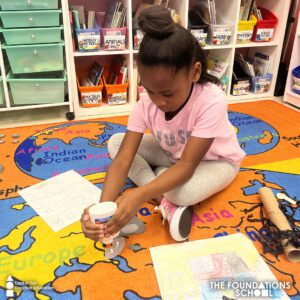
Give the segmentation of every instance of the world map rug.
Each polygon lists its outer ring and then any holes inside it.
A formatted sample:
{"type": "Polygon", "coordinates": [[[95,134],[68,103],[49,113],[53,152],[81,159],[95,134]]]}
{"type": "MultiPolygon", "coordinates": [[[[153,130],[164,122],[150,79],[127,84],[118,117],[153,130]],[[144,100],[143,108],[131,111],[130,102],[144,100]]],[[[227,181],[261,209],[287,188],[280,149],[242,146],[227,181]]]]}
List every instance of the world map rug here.
{"type": "MultiPolygon", "coordinates": [[[[174,243],[169,234],[167,224],[163,225],[161,215],[155,208],[155,203],[151,201],[144,204],[137,213],[137,217],[145,224],[145,232],[127,237],[124,250],[116,257],[110,260],[104,257],[105,247],[100,243],[84,238],[79,221],[55,233],[46,223],[17,193],[22,189],[72,169],[101,189],[107,169],[111,161],[107,151],[107,142],[114,133],[126,131],[127,117],[68,122],[57,124],[43,125],[0,130],[0,163],[3,167],[0,178],[0,299],[6,299],[13,294],[18,299],[98,299],[111,300],[126,299],[130,300],[149,299],[154,300],[161,299],[160,292],[149,250],[151,247],[174,243]]],[[[228,188],[195,206],[190,241],[227,236],[236,233],[241,233],[251,240],[263,259],[280,282],[288,282],[290,286],[286,291],[292,300],[300,299],[300,263],[290,263],[283,254],[275,254],[264,252],[263,248],[268,242],[268,238],[264,212],[258,193],[259,188],[265,186],[271,188],[274,194],[281,193],[297,202],[295,206],[284,200],[278,200],[284,212],[295,231],[300,231],[300,138],[299,113],[272,100],[229,105],[229,118],[236,132],[240,144],[247,154],[236,179],[228,188]]],[[[134,184],[128,179],[123,189],[133,188],[134,184]]],[[[174,260],[174,266],[179,262],[174,260]]]]}

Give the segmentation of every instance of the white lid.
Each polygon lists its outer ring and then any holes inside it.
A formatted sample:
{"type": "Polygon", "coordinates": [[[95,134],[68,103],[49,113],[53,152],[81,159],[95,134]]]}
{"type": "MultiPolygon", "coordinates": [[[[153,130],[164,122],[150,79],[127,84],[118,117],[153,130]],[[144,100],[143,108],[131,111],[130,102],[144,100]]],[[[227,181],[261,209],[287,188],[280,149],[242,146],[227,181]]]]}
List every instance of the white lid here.
{"type": "Polygon", "coordinates": [[[89,209],[89,213],[92,214],[96,215],[99,214],[114,214],[117,208],[117,204],[114,202],[108,201],[103,202],[97,203],[90,207],[89,209]]]}

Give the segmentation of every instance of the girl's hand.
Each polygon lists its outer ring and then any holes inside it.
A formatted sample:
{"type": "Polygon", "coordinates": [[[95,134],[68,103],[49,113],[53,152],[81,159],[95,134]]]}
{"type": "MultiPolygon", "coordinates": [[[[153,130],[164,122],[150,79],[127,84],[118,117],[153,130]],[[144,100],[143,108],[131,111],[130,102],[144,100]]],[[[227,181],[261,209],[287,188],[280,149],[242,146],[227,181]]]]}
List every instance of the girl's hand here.
{"type": "Polygon", "coordinates": [[[108,237],[119,231],[132,219],[139,209],[140,207],[145,201],[138,188],[129,191],[119,196],[116,202],[118,206],[116,213],[113,215],[112,219],[107,222],[104,227],[105,233],[105,237],[108,237]]]}
{"type": "Polygon", "coordinates": [[[83,213],[81,217],[81,225],[83,233],[86,238],[89,238],[95,241],[101,241],[104,237],[104,224],[95,224],[91,222],[89,215],[89,207],[85,208],[83,213]]]}

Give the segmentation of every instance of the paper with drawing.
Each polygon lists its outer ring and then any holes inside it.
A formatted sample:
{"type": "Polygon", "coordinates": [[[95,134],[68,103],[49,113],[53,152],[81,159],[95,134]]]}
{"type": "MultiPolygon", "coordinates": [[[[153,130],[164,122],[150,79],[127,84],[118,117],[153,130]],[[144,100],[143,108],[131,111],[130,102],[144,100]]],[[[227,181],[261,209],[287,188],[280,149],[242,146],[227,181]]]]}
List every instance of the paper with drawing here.
{"type": "Polygon", "coordinates": [[[18,192],[24,200],[39,214],[52,229],[56,232],[65,227],[79,220],[84,209],[94,203],[98,203],[101,195],[101,190],[77,173],[75,171],[71,170],[22,190],[18,192]]]}
{"type": "Polygon", "coordinates": [[[155,247],[150,248],[151,255],[162,299],[167,300],[183,299],[187,300],[198,299],[212,300],[233,299],[289,299],[285,292],[278,285],[279,283],[267,265],[260,256],[252,242],[244,235],[238,233],[228,236],[155,247]],[[242,296],[243,284],[250,282],[245,291],[242,296]],[[235,289],[231,289],[233,282],[237,282],[235,289]],[[274,281],[276,284],[274,290],[274,285],[270,286],[274,281]],[[236,292],[239,288],[240,295],[236,292]],[[252,293],[252,297],[247,297],[252,293]]]}

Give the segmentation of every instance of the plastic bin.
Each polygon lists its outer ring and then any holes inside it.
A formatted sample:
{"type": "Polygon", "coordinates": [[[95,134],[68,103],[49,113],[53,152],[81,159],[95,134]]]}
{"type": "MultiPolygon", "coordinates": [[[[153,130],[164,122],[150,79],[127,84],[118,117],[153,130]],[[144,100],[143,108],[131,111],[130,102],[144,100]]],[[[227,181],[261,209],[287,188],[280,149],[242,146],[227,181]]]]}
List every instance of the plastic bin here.
{"type": "Polygon", "coordinates": [[[0,11],[0,15],[4,28],[10,28],[31,27],[39,27],[60,26],[60,16],[61,10],[37,10],[35,11],[0,11]]]}
{"type": "Polygon", "coordinates": [[[124,50],[126,47],[126,42],[127,28],[125,27],[123,28],[102,28],[101,32],[102,32],[101,36],[102,42],[102,48],[105,50],[124,50]]]}
{"type": "Polygon", "coordinates": [[[128,82],[124,84],[110,84],[106,83],[106,81],[108,74],[108,69],[110,68],[105,67],[103,77],[102,77],[104,85],[103,94],[103,98],[107,104],[112,105],[118,105],[127,103],[127,97],[129,84],[128,82]]]}
{"type": "Polygon", "coordinates": [[[233,96],[237,96],[246,95],[250,93],[251,80],[251,76],[248,76],[241,67],[238,62],[235,61],[234,64],[233,70],[236,77],[233,76],[232,79],[231,89],[231,93],[233,96]]]}
{"type": "Polygon", "coordinates": [[[78,45],[78,50],[81,52],[98,51],[100,48],[100,29],[76,29],[76,33],[78,45]]]}
{"type": "Polygon", "coordinates": [[[64,70],[63,49],[63,43],[59,43],[55,44],[48,44],[26,45],[21,45],[11,46],[3,45],[2,48],[6,51],[10,65],[13,74],[29,73],[40,72],[46,72],[64,70]]]}
{"type": "Polygon", "coordinates": [[[60,103],[64,102],[65,92],[65,87],[66,77],[64,72],[60,72],[53,74],[46,73],[44,74],[39,74],[39,76],[32,75],[14,75],[10,72],[7,78],[8,83],[12,94],[13,104],[18,105],[48,104],[51,103],[60,103]]]}
{"type": "Polygon", "coordinates": [[[273,37],[275,28],[278,21],[277,17],[270,11],[266,9],[262,8],[257,8],[260,9],[262,16],[263,20],[257,20],[257,24],[255,25],[253,34],[252,39],[252,41],[257,42],[267,42],[271,41],[272,37],[273,37]]]}
{"type": "Polygon", "coordinates": [[[234,26],[225,24],[223,25],[214,25],[210,24],[209,27],[209,43],[212,45],[223,45],[230,44],[233,31],[233,27],[234,26]]]}
{"type": "Polygon", "coordinates": [[[88,76],[84,74],[81,75],[77,76],[77,84],[80,95],[80,105],[87,108],[90,107],[94,107],[101,106],[102,102],[103,81],[100,77],[99,85],[97,86],[81,86],[80,83],[80,79],[84,76],[88,76]]]}
{"type": "Polygon", "coordinates": [[[251,84],[250,91],[255,94],[258,94],[268,92],[270,89],[272,78],[272,74],[269,74],[269,73],[264,76],[256,76],[251,78],[251,84]]]}
{"type": "Polygon", "coordinates": [[[209,26],[207,25],[200,25],[196,26],[196,25],[194,26],[190,26],[189,30],[196,38],[201,46],[201,47],[205,47],[207,43],[208,32],[209,26]]]}
{"type": "Polygon", "coordinates": [[[59,27],[37,28],[13,29],[2,29],[3,36],[7,45],[25,45],[29,44],[52,43],[57,43],[61,41],[61,34],[63,27],[59,27]]]}
{"type": "Polygon", "coordinates": [[[57,9],[58,7],[58,0],[0,0],[0,4],[1,10],[26,10],[53,9],[57,9]]]}
{"type": "Polygon", "coordinates": [[[4,98],[5,100],[4,94],[4,90],[2,77],[0,77],[0,105],[1,107],[4,103],[4,98]]]}
{"type": "Polygon", "coordinates": [[[249,21],[238,21],[238,26],[237,37],[236,42],[240,44],[241,43],[250,43],[253,35],[254,26],[256,25],[257,21],[256,17],[253,15],[252,15],[249,21]]]}
{"type": "Polygon", "coordinates": [[[297,94],[300,95],[300,65],[298,66],[292,70],[292,91],[297,94]]]}

